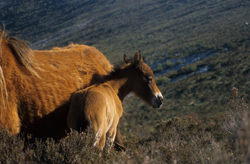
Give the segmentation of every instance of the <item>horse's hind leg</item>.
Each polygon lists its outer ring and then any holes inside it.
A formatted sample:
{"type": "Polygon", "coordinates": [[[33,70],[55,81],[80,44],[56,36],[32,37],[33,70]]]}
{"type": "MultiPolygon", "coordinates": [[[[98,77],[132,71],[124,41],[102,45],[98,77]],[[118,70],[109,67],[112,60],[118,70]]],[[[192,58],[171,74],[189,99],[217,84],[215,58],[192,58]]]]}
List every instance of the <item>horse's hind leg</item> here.
{"type": "Polygon", "coordinates": [[[108,149],[109,152],[114,142],[116,135],[116,127],[114,126],[115,127],[110,127],[110,128],[107,133],[107,140],[106,145],[108,149]]]}
{"type": "Polygon", "coordinates": [[[106,138],[107,124],[105,115],[102,113],[101,112],[101,111],[105,112],[102,110],[100,110],[100,113],[94,117],[93,116],[91,120],[90,118],[91,126],[93,128],[95,137],[94,147],[96,147],[100,150],[102,150],[105,145],[106,138]]]}
{"type": "Polygon", "coordinates": [[[107,144],[105,144],[109,147],[109,151],[113,145],[114,142],[117,135],[117,129],[119,121],[119,116],[117,115],[116,114],[113,120],[113,123],[112,124],[107,132],[107,144]]]}
{"type": "Polygon", "coordinates": [[[97,149],[102,150],[105,145],[106,135],[102,129],[99,129],[95,134],[95,141],[93,145],[93,146],[99,148],[97,149]]]}
{"type": "Polygon", "coordinates": [[[93,145],[93,146],[99,148],[97,149],[102,150],[105,145],[106,137],[106,128],[98,127],[98,130],[94,130],[95,132],[95,141],[93,145]]]}

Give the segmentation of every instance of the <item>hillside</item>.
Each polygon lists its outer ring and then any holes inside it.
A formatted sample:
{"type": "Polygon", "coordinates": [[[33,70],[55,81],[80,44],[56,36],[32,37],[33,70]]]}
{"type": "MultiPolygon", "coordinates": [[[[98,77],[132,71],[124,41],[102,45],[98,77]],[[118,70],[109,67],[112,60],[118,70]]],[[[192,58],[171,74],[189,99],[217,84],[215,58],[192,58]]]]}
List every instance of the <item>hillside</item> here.
{"type": "Polygon", "coordinates": [[[157,83],[164,96],[164,103],[161,109],[154,109],[135,97],[127,97],[123,103],[124,113],[121,119],[120,127],[123,141],[127,148],[126,152],[117,152],[113,149],[107,153],[107,151],[98,151],[92,146],[94,137],[89,134],[73,132],[67,137],[57,142],[49,138],[45,141],[24,134],[11,136],[0,128],[0,163],[155,163],[250,163],[250,135],[249,131],[250,119],[249,109],[250,93],[250,0],[165,0],[146,0],[142,1],[124,0],[70,0],[53,1],[49,0],[0,0],[0,25],[4,24],[10,35],[15,36],[28,41],[32,49],[49,49],[55,46],[65,46],[71,43],[85,44],[97,47],[113,63],[121,61],[124,53],[131,56],[140,49],[150,67],[153,69],[157,83]],[[233,87],[238,87],[239,96],[232,98],[230,93],[233,87]]]}
{"type": "MultiPolygon", "coordinates": [[[[146,0],[142,2],[129,0],[119,1],[109,0],[105,1],[77,0],[69,1],[65,0],[58,2],[49,0],[31,1],[2,0],[0,4],[0,21],[6,28],[13,35],[28,41],[33,49],[49,49],[55,46],[64,46],[73,43],[92,45],[96,47],[107,56],[110,61],[114,62],[121,61],[123,53],[132,56],[139,48],[146,58],[146,62],[150,65],[158,76],[157,81],[164,95],[164,107],[160,110],[155,110],[134,98],[128,98],[124,103],[125,115],[123,119],[123,126],[125,130],[131,129],[134,125],[147,126],[145,133],[153,131],[156,123],[173,117],[193,113],[197,113],[205,120],[218,117],[223,113],[224,105],[230,98],[229,94],[232,87],[237,86],[242,93],[249,93],[249,51],[250,17],[250,0],[237,1],[231,0],[213,0],[209,1],[201,0],[186,0],[160,1],[146,0]],[[207,52],[215,53],[213,56],[185,64],[182,59],[198,54],[207,52]],[[178,69],[164,73],[165,70],[176,66],[177,64],[181,65],[178,69]],[[180,78],[177,82],[171,82],[180,78]]],[[[248,101],[250,95],[246,94],[246,98],[248,101]]]]}
{"type": "Polygon", "coordinates": [[[115,1],[111,0],[103,1],[78,0],[66,1],[66,0],[58,2],[49,0],[43,1],[2,1],[0,5],[1,11],[0,22],[5,24],[7,29],[16,35],[30,42],[32,47],[36,49],[49,49],[54,46],[64,46],[73,43],[92,45],[96,47],[100,50],[112,61],[117,61],[121,55],[125,53],[132,55],[139,49],[146,55],[157,53],[154,58],[158,60],[163,53],[163,58],[172,57],[175,53],[179,53],[184,56],[197,51],[202,51],[206,49],[221,47],[226,43],[230,43],[235,38],[239,38],[247,35],[244,32],[245,24],[248,20],[250,2],[247,0],[236,1],[230,0],[224,0],[220,1],[214,0],[209,1],[199,0],[190,1],[186,0],[162,1],[158,1],[146,0],[142,3],[138,1],[127,0],[123,1],[115,1]]]}
{"type": "MultiPolygon", "coordinates": [[[[150,131],[154,130],[154,126],[162,121],[175,116],[182,116],[194,113],[198,114],[204,121],[208,121],[212,119],[220,119],[227,109],[227,104],[231,98],[230,93],[232,88],[235,87],[239,88],[239,93],[248,103],[250,99],[249,90],[250,64],[250,36],[248,39],[241,42],[236,42],[237,46],[234,50],[224,51],[203,61],[196,62],[195,64],[189,65],[183,68],[183,70],[190,70],[193,66],[196,70],[197,68],[207,66],[209,71],[205,73],[198,73],[192,74],[186,78],[173,83],[167,83],[160,87],[160,90],[163,91],[164,103],[162,109],[156,110],[149,108],[141,101],[133,97],[128,99],[124,103],[126,104],[125,109],[128,113],[124,119],[124,124],[130,128],[134,129],[133,125],[144,127],[149,127],[148,130],[150,131]],[[126,120],[130,120],[128,125],[126,120]]],[[[162,84],[163,79],[167,78],[168,79],[177,75],[181,74],[181,70],[177,71],[173,71],[157,79],[159,84],[162,84]]],[[[134,131],[138,131],[135,128],[134,131]]]]}

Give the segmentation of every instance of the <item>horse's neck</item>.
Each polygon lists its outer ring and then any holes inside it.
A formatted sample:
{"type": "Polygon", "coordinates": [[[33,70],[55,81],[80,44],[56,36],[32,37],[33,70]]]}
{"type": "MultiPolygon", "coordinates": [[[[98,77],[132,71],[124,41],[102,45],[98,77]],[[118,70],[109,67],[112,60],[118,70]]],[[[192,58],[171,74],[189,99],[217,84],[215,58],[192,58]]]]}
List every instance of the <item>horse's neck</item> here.
{"type": "Polygon", "coordinates": [[[129,94],[131,89],[130,89],[128,84],[127,86],[128,80],[129,79],[115,79],[117,80],[112,80],[105,82],[107,83],[111,86],[116,93],[120,99],[122,102],[124,98],[129,94]]]}
{"type": "Polygon", "coordinates": [[[129,75],[129,72],[125,72],[127,73],[123,75],[125,76],[121,76],[120,74],[116,74],[115,76],[109,76],[107,80],[105,82],[109,84],[113,89],[116,93],[122,102],[124,98],[132,91],[133,87],[132,83],[131,82],[131,75],[129,75]]]}

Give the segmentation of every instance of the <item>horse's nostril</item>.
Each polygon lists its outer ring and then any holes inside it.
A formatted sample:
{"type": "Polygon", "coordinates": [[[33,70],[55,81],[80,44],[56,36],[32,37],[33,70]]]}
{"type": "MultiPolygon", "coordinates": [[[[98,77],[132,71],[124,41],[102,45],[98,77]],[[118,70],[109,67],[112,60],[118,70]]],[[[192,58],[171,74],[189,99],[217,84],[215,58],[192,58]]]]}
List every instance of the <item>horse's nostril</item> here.
{"type": "Polygon", "coordinates": [[[163,101],[163,97],[162,96],[158,96],[158,98],[162,103],[163,101]]]}
{"type": "Polygon", "coordinates": [[[163,99],[162,96],[157,96],[157,99],[156,97],[155,102],[159,108],[163,103],[163,99]]]}
{"type": "Polygon", "coordinates": [[[153,102],[153,107],[156,108],[161,108],[161,107],[163,104],[163,96],[162,95],[158,93],[158,94],[155,95],[153,102]]]}

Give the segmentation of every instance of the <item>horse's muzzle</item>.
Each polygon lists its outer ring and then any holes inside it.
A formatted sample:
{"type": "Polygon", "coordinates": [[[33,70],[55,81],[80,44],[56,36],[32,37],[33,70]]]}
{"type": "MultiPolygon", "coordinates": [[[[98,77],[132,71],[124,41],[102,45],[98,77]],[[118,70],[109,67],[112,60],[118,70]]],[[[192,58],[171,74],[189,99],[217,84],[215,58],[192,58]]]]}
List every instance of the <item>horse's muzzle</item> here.
{"type": "Polygon", "coordinates": [[[161,108],[161,107],[163,104],[163,99],[162,95],[158,95],[153,101],[153,107],[156,108],[161,108]]]}

